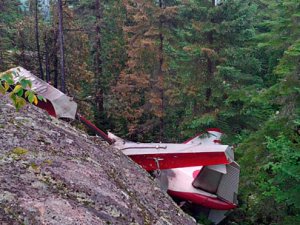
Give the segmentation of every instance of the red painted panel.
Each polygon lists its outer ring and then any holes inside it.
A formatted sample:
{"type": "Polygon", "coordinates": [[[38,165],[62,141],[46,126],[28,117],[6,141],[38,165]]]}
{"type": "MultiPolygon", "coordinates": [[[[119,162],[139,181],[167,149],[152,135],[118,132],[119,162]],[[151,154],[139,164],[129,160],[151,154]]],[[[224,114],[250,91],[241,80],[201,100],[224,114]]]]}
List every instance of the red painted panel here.
{"type": "Polygon", "coordinates": [[[190,201],[196,204],[198,204],[208,208],[220,210],[228,210],[236,208],[236,205],[232,203],[220,200],[221,199],[206,196],[194,193],[180,192],[168,190],[168,194],[170,194],[170,195],[181,199],[190,201]]]}
{"type": "Polygon", "coordinates": [[[227,159],[224,152],[202,152],[198,153],[185,153],[163,154],[153,154],[133,155],[129,155],[130,158],[137,163],[142,166],[145,170],[150,171],[157,170],[155,169],[168,169],[185,167],[200,166],[212,165],[221,164],[226,164],[231,163],[227,159]],[[158,167],[155,159],[160,159],[158,160],[159,168],[158,167]]]}
{"type": "Polygon", "coordinates": [[[200,170],[195,170],[192,175],[194,179],[197,177],[200,172],[200,170]]]}
{"type": "Polygon", "coordinates": [[[114,142],[115,141],[110,138],[109,138],[107,134],[97,127],[90,121],[88,120],[84,117],[78,114],[76,115],[79,120],[80,121],[82,122],[91,129],[99,135],[106,141],[110,144],[113,144],[114,142]]]}
{"type": "Polygon", "coordinates": [[[46,102],[42,101],[39,100],[37,106],[38,107],[42,109],[47,111],[49,115],[50,115],[54,117],[56,117],[56,113],[54,108],[51,102],[48,99],[46,102]]]}

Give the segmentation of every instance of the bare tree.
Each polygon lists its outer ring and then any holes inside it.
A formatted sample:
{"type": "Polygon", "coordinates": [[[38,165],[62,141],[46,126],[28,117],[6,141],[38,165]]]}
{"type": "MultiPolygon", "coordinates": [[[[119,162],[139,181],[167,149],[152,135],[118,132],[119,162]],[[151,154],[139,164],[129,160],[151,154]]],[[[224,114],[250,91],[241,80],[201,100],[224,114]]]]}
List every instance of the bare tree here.
{"type": "MultiPolygon", "coordinates": [[[[163,141],[164,133],[164,76],[163,72],[164,56],[164,36],[162,32],[163,24],[163,22],[161,18],[159,20],[159,31],[160,29],[159,36],[159,59],[159,74],[161,81],[160,89],[161,107],[161,112],[162,114],[160,120],[160,141],[163,141]]],[[[165,7],[164,4],[163,0],[159,0],[159,5],[160,9],[163,9],[165,7]]]]}
{"type": "Polygon", "coordinates": [[[65,66],[64,49],[64,42],[63,25],[63,13],[62,0],[58,0],[57,4],[58,4],[59,25],[59,36],[60,54],[60,60],[61,84],[61,91],[65,93],[66,91],[65,66]]]}
{"type": "Polygon", "coordinates": [[[101,49],[102,45],[101,34],[101,26],[103,14],[102,11],[103,11],[101,1],[99,0],[95,0],[95,14],[96,18],[95,31],[96,35],[95,42],[95,49],[94,64],[95,78],[96,82],[95,89],[95,102],[97,111],[96,116],[96,120],[101,120],[104,113],[104,108],[103,103],[104,105],[103,93],[104,95],[103,90],[101,86],[102,66],[102,62],[101,49]]]}
{"type": "Polygon", "coordinates": [[[50,82],[50,60],[49,51],[48,36],[46,32],[44,36],[45,53],[45,62],[46,78],[46,82],[50,82]]]}
{"type": "Polygon", "coordinates": [[[36,42],[37,54],[39,66],[39,72],[40,70],[39,74],[41,79],[44,79],[44,76],[42,62],[42,58],[40,52],[39,34],[39,24],[38,11],[38,7],[39,1],[37,0],[35,0],[35,36],[36,42]]]}

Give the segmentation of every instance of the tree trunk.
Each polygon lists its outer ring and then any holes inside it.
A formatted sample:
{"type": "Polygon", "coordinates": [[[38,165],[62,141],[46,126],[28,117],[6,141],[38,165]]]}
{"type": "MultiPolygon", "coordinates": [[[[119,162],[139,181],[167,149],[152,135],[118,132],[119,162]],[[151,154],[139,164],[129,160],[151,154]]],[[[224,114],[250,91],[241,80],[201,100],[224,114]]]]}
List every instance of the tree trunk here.
{"type": "Polygon", "coordinates": [[[65,93],[66,91],[65,66],[64,49],[64,42],[63,25],[63,13],[62,0],[58,0],[58,6],[59,24],[59,36],[60,54],[60,63],[61,81],[61,91],[65,93]]]}
{"type": "MultiPolygon", "coordinates": [[[[215,66],[213,61],[208,56],[207,59],[207,65],[208,81],[212,80],[214,72],[214,68],[215,66]]],[[[212,95],[212,89],[211,87],[207,87],[205,95],[206,95],[206,101],[208,102],[210,99],[212,95]]],[[[210,31],[207,36],[208,42],[210,47],[212,47],[213,41],[213,33],[214,32],[210,31]]],[[[212,0],[212,7],[215,7],[215,0],[212,0]]],[[[213,22],[212,18],[210,22],[213,22]]],[[[210,83],[209,85],[211,85],[210,83]]]]}
{"type": "Polygon", "coordinates": [[[46,71],[46,82],[50,82],[50,65],[49,52],[49,48],[47,35],[46,33],[44,38],[45,52],[45,59],[46,69],[45,67],[46,71]]]}
{"type": "Polygon", "coordinates": [[[58,88],[58,76],[59,78],[58,69],[58,44],[57,42],[59,33],[57,28],[55,26],[53,33],[52,47],[53,51],[53,64],[54,80],[54,87],[57,88],[58,88]]]}
{"type": "Polygon", "coordinates": [[[100,125],[101,127],[103,126],[104,114],[104,94],[103,89],[101,84],[102,72],[102,58],[101,54],[102,44],[101,35],[102,29],[101,31],[102,16],[103,18],[102,11],[102,4],[100,0],[95,0],[95,10],[96,22],[95,31],[96,35],[95,44],[95,50],[94,67],[96,84],[95,85],[95,98],[96,110],[95,114],[96,124],[100,125]]]}
{"type": "Polygon", "coordinates": [[[54,87],[57,88],[58,88],[58,58],[56,53],[54,56],[54,60],[53,64],[54,68],[54,87]]]}
{"type": "MultiPolygon", "coordinates": [[[[163,72],[164,56],[163,49],[164,51],[164,36],[162,32],[163,24],[163,22],[160,17],[159,26],[159,31],[160,29],[159,38],[160,42],[159,49],[159,72],[160,88],[161,106],[160,128],[160,141],[163,141],[164,137],[164,76],[163,72]]],[[[163,0],[159,0],[159,5],[160,9],[163,9],[164,7],[163,0]]]]}
{"type": "Polygon", "coordinates": [[[40,52],[39,34],[39,26],[38,22],[39,24],[38,17],[38,0],[35,0],[35,34],[36,44],[37,52],[39,67],[39,72],[40,70],[39,74],[41,79],[43,80],[44,78],[43,68],[42,64],[42,60],[40,52]]]}

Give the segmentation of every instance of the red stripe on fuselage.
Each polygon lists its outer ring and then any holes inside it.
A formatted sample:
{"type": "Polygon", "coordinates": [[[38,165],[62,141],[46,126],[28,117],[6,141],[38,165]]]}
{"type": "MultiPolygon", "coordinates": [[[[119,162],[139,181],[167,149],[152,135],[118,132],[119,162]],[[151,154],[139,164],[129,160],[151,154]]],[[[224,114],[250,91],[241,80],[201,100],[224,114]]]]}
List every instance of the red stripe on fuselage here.
{"type": "Polygon", "coordinates": [[[226,164],[230,163],[226,157],[225,152],[204,152],[200,153],[191,153],[157,154],[152,154],[132,155],[128,155],[131,159],[143,167],[145,170],[150,171],[158,169],[169,169],[185,167],[200,166],[212,165],[221,164],[226,164]],[[159,165],[158,166],[155,160],[156,158],[159,165]]]}
{"type": "Polygon", "coordinates": [[[223,201],[217,198],[210,197],[194,193],[180,192],[169,190],[168,189],[168,194],[175,197],[185,200],[193,202],[193,203],[201,205],[208,208],[219,210],[229,210],[237,207],[236,206],[236,205],[232,203],[223,201]]]}

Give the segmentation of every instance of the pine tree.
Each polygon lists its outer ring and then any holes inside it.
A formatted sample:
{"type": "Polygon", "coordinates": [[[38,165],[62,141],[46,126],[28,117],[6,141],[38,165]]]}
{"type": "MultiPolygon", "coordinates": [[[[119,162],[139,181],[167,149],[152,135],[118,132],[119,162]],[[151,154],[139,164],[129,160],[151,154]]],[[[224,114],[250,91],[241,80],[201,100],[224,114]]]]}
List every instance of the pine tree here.
{"type": "Polygon", "coordinates": [[[10,68],[13,64],[13,51],[15,50],[14,45],[14,38],[17,32],[16,27],[16,23],[22,19],[22,14],[20,13],[21,9],[19,6],[19,2],[16,0],[0,0],[0,71],[5,71],[10,68]]]}
{"type": "Polygon", "coordinates": [[[59,22],[59,27],[58,29],[59,33],[59,37],[60,55],[60,64],[61,82],[61,91],[65,93],[66,93],[65,69],[65,62],[64,41],[64,37],[63,18],[63,11],[62,0],[58,0],[57,2],[59,22]]]}
{"type": "Polygon", "coordinates": [[[95,124],[105,130],[114,128],[114,122],[112,118],[108,119],[108,117],[111,111],[110,108],[113,104],[111,94],[111,88],[115,83],[121,71],[125,65],[125,43],[122,29],[125,17],[125,11],[121,0],[107,1],[100,1],[90,0],[88,1],[74,3],[75,20],[80,27],[79,29],[87,35],[90,47],[90,50],[88,58],[88,65],[92,70],[94,75],[93,82],[86,86],[83,99],[89,98],[89,96],[92,96],[94,100],[92,101],[95,124]]]}
{"type": "MultiPolygon", "coordinates": [[[[299,200],[299,178],[299,156],[298,152],[299,146],[299,117],[300,96],[298,90],[300,73],[299,66],[300,59],[299,42],[299,25],[297,21],[299,10],[299,3],[295,1],[286,1],[282,2],[272,1],[267,3],[260,1],[260,6],[263,10],[257,28],[259,34],[256,39],[261,55],[263,78],[266,84],[259,93],[254,93],[243,109],[255,117],[258,125],[253,133],[248,132],[241,136],[242,143],[237,150],[240,157],[240,163],[244,170],[241,183],[241,198],[244,202],[241,206],[240,213],[252,224],[262,223],[267,224],[296,224],[300,222],[299,200]],[[264,207],[270,204],[274,207],[264,207]]],[[[238,215],[234,218],[238,221],[238,215]]]]}
{"type": "Polygon", "coordinates": [[[143,138],[159,139],[162,138],[163,129],[164,105],[164,69],[165,65],[164,50],[164,25],[167,21],[167,17],[172,15],[173,11],[168,8],[163,0],[157,3],[149,1],[123,1],[127,11],[127,20],[124,27],[127,43],[127,54],[128,58],[125,69],[121,72],[117,83],[114,89],[114,93],[116,94],[118,103],[117,107],[113,110],[121,121],[125,119],[126,123],[119,122],[123,124],[121,129],[136,139],[143,138]]]}
{"type": "Polygon", "coordinates": [[[260,67],[255,55],[255,51],[251,47],[245,47],[254,35],[253,18],[255,10],[255,6],[246,1],[226,1],[219,5],[215,5],[212,1],[194,1],[186,3],[180,13],[180,21],[175,34],[180,41],[170,46],[170,53],[173,60],[171,70],[174,74],[171,81],[173,83],[168,91],[170,95],[170,102],[174,104],[178,112],[173,114],[177,120],[182,121],[179,125],[183,134],[189,136],[208,127],[218,126],[231,133],[234,118],[238,118],[237,115],[239,109],[234,109],[229,113],[226,104],[230,95],[234,96],[234,92],[242,89],[246,85],[252,85],[260,81],[258,74],[260,67]]]}

